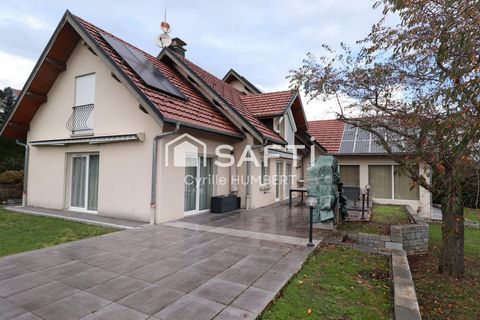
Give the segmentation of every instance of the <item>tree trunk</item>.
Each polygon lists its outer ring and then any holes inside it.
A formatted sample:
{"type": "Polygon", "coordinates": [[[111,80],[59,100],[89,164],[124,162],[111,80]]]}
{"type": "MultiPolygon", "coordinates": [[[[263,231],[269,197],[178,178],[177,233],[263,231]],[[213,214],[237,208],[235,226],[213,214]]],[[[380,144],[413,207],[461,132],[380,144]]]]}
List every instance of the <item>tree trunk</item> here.
{"type": "Polygon", "coordinates": [[[443,222],[442,227],[442,235],[443,243],[439,260],[438,268],[440,273],[457,278],[461,278],[464,274],[464,216],[463,209],[464,209],[461,197],[461,183],[458,182],[453,171],[451,175],[447,175],[449,180],[447,194],[442,203],[443,222]]]}

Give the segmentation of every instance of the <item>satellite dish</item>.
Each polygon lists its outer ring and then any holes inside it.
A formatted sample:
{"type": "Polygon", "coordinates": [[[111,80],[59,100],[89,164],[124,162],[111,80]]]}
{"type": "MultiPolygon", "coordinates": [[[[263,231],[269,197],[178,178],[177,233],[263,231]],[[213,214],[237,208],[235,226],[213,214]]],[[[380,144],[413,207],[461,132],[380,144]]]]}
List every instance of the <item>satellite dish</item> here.
{"type": "Polygon", "coordinates": [[[159,47],[164,48],[169,46],[172,42],[172,40],[169,35],[165,34],[160,34],[157,38],[156,43],[159,47]]]}
{"type": "Polygon", "coordinates": [[[161,29],[164,33],[169,33],[171,29],[170,30],[170,26],[168,22],[164,21],[162,21],[160,25],[161,29]]]}

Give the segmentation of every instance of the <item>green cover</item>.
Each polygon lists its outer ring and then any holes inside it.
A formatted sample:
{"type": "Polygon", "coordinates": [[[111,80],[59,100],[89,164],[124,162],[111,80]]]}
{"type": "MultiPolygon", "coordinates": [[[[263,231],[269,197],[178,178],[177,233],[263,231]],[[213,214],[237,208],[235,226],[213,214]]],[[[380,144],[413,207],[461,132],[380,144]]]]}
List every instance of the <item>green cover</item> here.
{"type": "Polygon", "coordinates": [[[308,196],[317,197],[318,203],[313,213],[313,223],[324,222],[334,219],[334,209],[336,201],[337,186],[340,181],[339,176],[337,160],[332,156],[319,156],[308,169],[307,178],[307,188],[308,196]]]}

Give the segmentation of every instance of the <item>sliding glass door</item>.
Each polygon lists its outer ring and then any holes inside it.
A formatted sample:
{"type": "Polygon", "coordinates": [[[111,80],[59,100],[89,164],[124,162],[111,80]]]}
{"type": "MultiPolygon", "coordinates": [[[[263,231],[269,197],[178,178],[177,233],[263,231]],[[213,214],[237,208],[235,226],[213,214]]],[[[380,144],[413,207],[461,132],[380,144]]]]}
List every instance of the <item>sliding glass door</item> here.
{"type": "Polygon", "coordinates": [[[185,175],[184,179],[185,183],[184,204],[184,210],[186,215],[210,209],[210,200],[213,193],[213,158],[191,158],[186,161],[187,165],[185,168],[185,175]]]}
{"type": "Polygon", "coordinates": [[[73,155],[71,161],[71,176],[70,199],[70,208],[73,209],[85,211],[96,212],[98,208],[98,186],[99,164],[99,154],[91,154],[89,155],[73,155]]]}

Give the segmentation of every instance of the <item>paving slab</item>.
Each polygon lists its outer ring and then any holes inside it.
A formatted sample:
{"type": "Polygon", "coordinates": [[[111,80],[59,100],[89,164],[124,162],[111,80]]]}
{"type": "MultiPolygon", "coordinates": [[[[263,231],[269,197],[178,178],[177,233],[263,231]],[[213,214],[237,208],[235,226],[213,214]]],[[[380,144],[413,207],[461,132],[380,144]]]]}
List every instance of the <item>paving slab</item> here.
{"type": "Polygon", "coordinates": [[[129,295],[147,286],[148,283],[140,280],[125,276],[121,276],[113,279],[106,282],[93,287],[87,290],[89,292],[96,295],[112,301],[116,301],[129,295]]]}
{"type": "Polygon", "coordinates": [[[0,298],[0,319],[3,320],[8,320],[25,313],[27,312],[26,310],[7,300],[0,298]]]}
{"type": "Polygon", "coordinates": [[[12,320],[44,320],[32,313],[28,312],[16,317],[9,319],[12,320]]]}
{"type": "Polygon", "coordinates": [[[185,293],[189,293],[191,291],[195,289],[210,279],[210,277],[194,272],[183,271],[179,271],[155,283],[159,286],[172,289],[178,291],[185,293]]]}
{"type": "Polygon", "coordinates": [[[57,301],[65,297],[75,294],[80,291],[68,285],[63,284],[59,282],[54,282],[48,284],[25,291],[19,293],[11,296],[6,299],[10,301],[28,311],[32,311],[40,308],[44,306],[57,301]]]}
{"type": "Polygon", "coordinates": [[[157,285],[151,285],[134,293],[118,301],[118,303],[146,314],[152,315],[171,304],[178,299],[185,295],[184,293],[167,288],[162,287],[157,285]]]}
{"type": "Polygon", "coordinates": [[[82,320],[144,320],[150,317],[147,315],[127,307],[121,305],[116,303],[113,303],[96,312],[81,319],[82,320]]]}
{"type": "Polygon", "coordinates": [[[274,297],[276,293],[269,291],[252,287],[250,287],[237,298],[230,306],[248,311],[254,313],[260,313],[270,302],[274,297]]]}
{"type": "Polygon", "coordinates": [[[7,297],[18,293],[27,290],[46,284],[54,281],[44,276],[40,275],[36,273],[29,273],[1,281],[0,282],[0,297],[7,297]]]}
{"type": "Polygon", "coordinates": [[[101,309],[112,302],[107,300],[83,291],[74,295],[57,301],[34,311],[35,314],[46,320],[78,320],[101,309]]]}
{"type": "MultiPolygon", "coordinates": [[[[127,319],[131,320],[182,319],[255,319],[300,267],[313,249],[306,246],[306,234],[301,227],[305,221],[298,215],[293,215],[294,222],[282,211],[262,208],[246,214],[240,213],[225,215],[199,215],[185,221],[131,229],[15,255],[0,259],[0,319],[35,320],[80,320],[127,319]],[[279,215],[275,221],[275,211],[279,215]]],[[[317,233],[317,245],[320,240],[317,233]]]]}
{"type": "Polygon", "coordinates": [[[214,318],[216,320],[253,320],[257,318],[257,314],[255,313],[248,312],[248,311],[229,306],[229,307],[225,308],[221,313],[214,318]]]}
{"type": "Polygon", "coordinates": [[[225,305],[219,304],[209,300],[190,295],[186,295],[184,296],[155,315],[155,317],[164,320],[207,320],[212,319],[226,307],[225,305]]]}
{"type": "Polygon", "coordinates": [[[93,268],[88,270],[69,277],[65,277],[60,280],[61,282],[81,290],[85,290],[105,282],[112,279],[120,276],[121,275],[110,271],[99,268],[93,268]]]}
{"type": "Polygon", "coordinates": [[[224,280],[219,278],[213,278],[208,281],[193,291],[191,294],[206,299],[223,304],[228,305],[244,291],[248,288],[247,286],[242,284],[224,280]]]}

